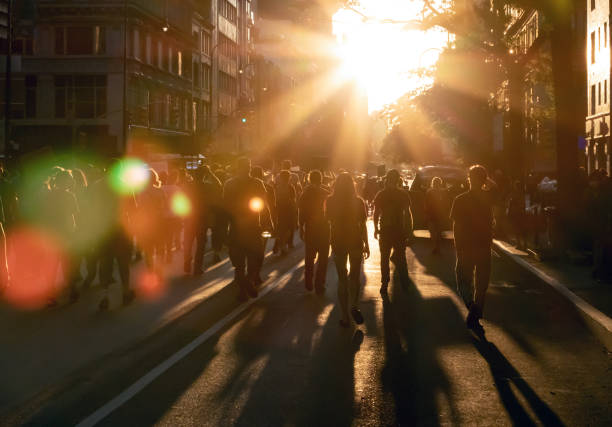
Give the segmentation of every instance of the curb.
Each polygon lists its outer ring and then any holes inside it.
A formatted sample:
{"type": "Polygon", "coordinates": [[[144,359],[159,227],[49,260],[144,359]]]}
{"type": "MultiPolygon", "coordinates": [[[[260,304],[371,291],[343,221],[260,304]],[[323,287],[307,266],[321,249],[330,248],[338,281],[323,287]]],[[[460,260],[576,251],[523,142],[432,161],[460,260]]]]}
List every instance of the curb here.
{"type": "Polygon", "coordinates": [[[499,251],[512,260],[517,264],[530,272],[554,289],[557,293],[571,303],[577,310],[585,322],[586,325],[591,331],[604,345],[608,351],[612,351],[612,319],[569,290],[567,286],[550,276],[526,261],[520,256],[513,252],[512,248],[502,241],[494,240],[493,243],[495,249],[499,251]]]}

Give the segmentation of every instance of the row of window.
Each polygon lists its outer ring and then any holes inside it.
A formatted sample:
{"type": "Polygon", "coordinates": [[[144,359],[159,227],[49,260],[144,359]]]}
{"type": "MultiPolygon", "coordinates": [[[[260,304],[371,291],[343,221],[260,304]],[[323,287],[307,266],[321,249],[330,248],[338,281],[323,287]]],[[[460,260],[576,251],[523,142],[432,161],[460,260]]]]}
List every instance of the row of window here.
{"type": "MultiPolygon", "coordinates": [[[[591,64],[595,64],[597,59],[597,53],[601,52],[602,44],[602,27],[598,27],[597,31],[593,31],[591,34],[591,64]]],[[[605,50],[608,46],[608,24],[606,21],[603,25],[603,47],[605,50]]]]}
{"type": "Polygon", "coordinates": [[[210,65],[196,62],[194,64],[194,87],[208,89],[210,84],[211,69],[210,65]]]}
{"type": "Polygon", "coordinates": [[[595,115],[597,111],[597,107],[602,105],[602,102],[604,105],[608,104],[608,80],[604,80],[603,87],[601,82],[591,85],[590,102],[591,106],[590,111],[591,115],[595,115]]]}
{"type": "Polygon", "coordinates": [[[102,26],[61,26],[55,28],[55,55],[98,55],[106,53],[106,29],[102,26]]]}
{"type": "Polygon", "coordinates": [[[227,0],[218,0],[218,13],[232,23],[236,23],[237,19],[237,9],[227,0]]]}
{"type": "Polygon", "coordinates": [[[237,80],[233,77],[225,72],[219,71],[219,83],[218,81],[220,91],[228,94],[235,95],[237,92],[237,80]]]}
{"type": "Polygon", "coordinates": [[[236,43],[229,38],[219,33],[219,46],[218,44],[219,53],[229,58],[235,58],[238,54],[238,47],[236,43]]]}
{"type": "MultiPolygon", "coordinates": [[[[17,119],[32,118],[36,118],[37,104],[36,94],[37,84],[37,77],[34,75],[28,75],[26,76],[13,78],[12,83],[13,90],[11,100],[11,117],[17,119]]],[[[5,92],[3,89],[0,93],[0,117],[5,117],[5,92]]],[[[5,83],[3,79],[0,79],[0,85],[4,86],[5,83]]]]}

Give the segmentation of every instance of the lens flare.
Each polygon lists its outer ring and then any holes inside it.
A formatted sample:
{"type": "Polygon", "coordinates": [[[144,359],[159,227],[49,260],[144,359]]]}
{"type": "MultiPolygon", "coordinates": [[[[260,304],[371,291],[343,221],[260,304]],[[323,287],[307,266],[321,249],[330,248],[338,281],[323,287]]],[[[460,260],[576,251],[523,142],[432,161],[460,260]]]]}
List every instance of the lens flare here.
{"type": "Polygon", "coordinates": [[[7,303],[19,309],[32,310],[43,308],[52,298],[56,298],[61,291],[61,287],[58,283],[57,276],[60,266],[66,266],[66,258],[59,243],[46,233],[34,228],[22,228],[11,231],[7,237],[7,245],[9,252],[8,262],[11,279],[9,286],[5,290],[2,297],[7,303]]]}
{"type": "Polygon", "coordinates": [[[171,201],[171,209],[174,214],[179,217],[184,218],[190,215],[192,209],[191,202],[187,196],[183,193],[179,192],[173,195],[171,201]]]}
{"type": "Polygon", "coordinates": [[[264,202],[261,198],[257,197],[253,197],[249,202],[249,209],[254,212],[258,212],[257,213],[262,211],[264,207],[264,202]]]}
{"type": "Polygon", "coordinates": [[[164,295],[166,288],[165,283],[161,275],[155,272],[145,268],[139,270],[136,274],[135,290],[138,297],[149,301],[158,299],[164,295]]]}
{"type": "Polygon", "coordinates": [[[151,177],[147,165],[139,159],[129,158],[118,161],[112,166],[110,177],[111,175],[111,187],[118,193],[124,195],[135,193],[135,194],[139,193],[145,189],[151,177]]]}

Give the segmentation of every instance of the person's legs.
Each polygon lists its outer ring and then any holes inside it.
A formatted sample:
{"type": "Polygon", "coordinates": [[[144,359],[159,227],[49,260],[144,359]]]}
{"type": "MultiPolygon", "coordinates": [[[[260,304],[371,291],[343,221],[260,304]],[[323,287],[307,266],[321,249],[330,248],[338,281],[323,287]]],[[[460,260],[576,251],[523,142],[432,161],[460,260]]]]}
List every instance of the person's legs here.
{"type": "Polygon", "coordinates": [[[247,268],[248,288],[249,294],[256,294],[256,290],[255,286],[260,284],[261,279],[260,276],[260,272],[263,265],[264,256],[263,239],[260,235],[254,235],[249,238],[247,246],[246,256],[247,258],[247,268]]]}
{"type": "Polygon", "coordinates": [[[390,281],[390,258],[392,246],[391,236],[386,232],[380,232],[379,239],[380,258],[381,268],[381,283],[383,288],[387,287],[390,281]]]}
{"type": "Polygon", "coordinates": [[[199,227],[196,233],[196,250],[194,262],[194,267],[193,274],[203,274],[203,264],[206,244],[207,242],[206,228],[199,227]]]}
{"type": "Polygon", "coordinates": [[[408,273],[408,269],[405,250],[406,248],[405,241],[400,235],[395,236],[392,247],[394,255],[393,256],[396,271],[400,279],[401,286],[406,286],[409,284],[410,280],[408,273]]]}
{"type": "Polygon", "coordinates": [[[349,254],[350,274],[349,272],[350,294],[350,301],[351,307],[356,308],[360,299],[361,289],[361,270],[363,259],[363,255],[361,249],[352,249],[349,254]]]}
{"type": "Polygon", "coordinates": [[[115,246],[116,256],[118,263],[118,267],[120,278],[121,283],[124,295],[128,295],[131,293],[130,288],[130,264],[131,244],[129,239],[123,236],[117,238],[115,246]]]}
{"type": "Polygon", "coordinates": [[[455,268],[457,286],[458,292],[469,310],[473,304],[474,300],[473,280],[475,264],[473,260],[473,255],[468,251],[463,250],[459,251],[458,249],[457,253],[456,270],[455,268]]]}
{"type": "Polygon", "coordinates": [[[475,291],[474,300],[475,314],[477,319],[482,318],[484,308],[486,293],[489,285],[491,268],[491,255],[490,250],[483,249],[481,253],[479,253],[475,262],[476,271],[475,278],[475,291]]]}
{"type": "Polygon", "coordinates": [[[314,264],[317,251],[316,247],[311,240],[307,238],[305,245],[305,265],[304,269],[305,273],[305,286],[307,290],[311,291],[313,288],[314,264]]]}
{"type": "Polygon", "coordinates": [[[314,285],[317,292],[321,293],[325,288],[329,256],[329,241],[326,239],[320,243],[317,248],[317,252],[318,256],[316,268],[316,275],[314,285]]]}
{"type": "Polygon", "coordinates": [[[235,242],[230,242],[229,247],[229,254],[230,260],[234,268],[234,282],[238,285],[239,289],[239,299],[247,299],[248,297],[245,286],[246,278],[246,255],[244,249],[239,245],[235,242]]]}
{"type": "Polygon", "coordinates": [[[186,223],[185,227],[184,236],[184,241],[183,245],[184,249],[184,272],[189,274],[192,270],[192,264],[193,242],[196,237],[195,232],[195,225],[191,223],[186,223]]]}
{"type": "Polygon", "coordinates": [[[335,247],[333,248],[334,254],[334,261],[338,277],[338,301],[341,311],[341,321],[348,325],[349,319],[349,307],[348,272],[347,268],[348,254],[348,250],[344,248],[335,247]]]}

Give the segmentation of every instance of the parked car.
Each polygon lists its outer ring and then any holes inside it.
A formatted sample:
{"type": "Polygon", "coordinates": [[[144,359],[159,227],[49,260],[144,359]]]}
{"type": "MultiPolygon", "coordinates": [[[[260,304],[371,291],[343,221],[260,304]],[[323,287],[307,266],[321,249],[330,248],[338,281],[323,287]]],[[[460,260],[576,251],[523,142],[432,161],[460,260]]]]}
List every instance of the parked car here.
{"type": "MultiPolygon", "coordinates": [[[[434,177],[440,177],[447,189],[448,193],[448,199],[445,207],[449,214],[454,198],[467,190],[467,172],[463,169],[458,167],[442,166],[423,166],[417,171],[413,182],[410,187],[410,193],[412,204],[412,209],[414,224],[414,229],[427,229],[428,225],[425,216],[425,193],[430,188],[431,182],[434,177]]],[[[446,230],[451,228],[450,219],[444,225],[446,230]]]]}

